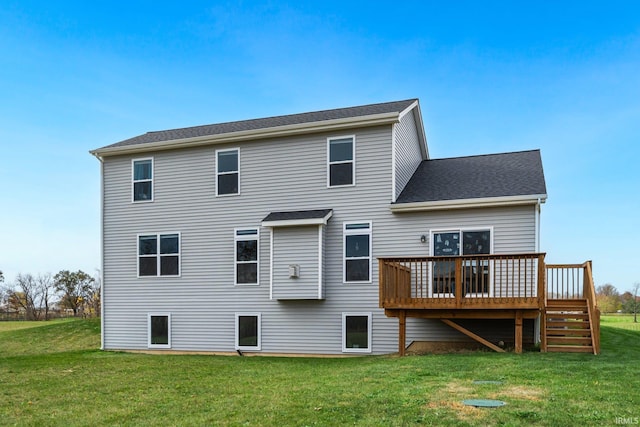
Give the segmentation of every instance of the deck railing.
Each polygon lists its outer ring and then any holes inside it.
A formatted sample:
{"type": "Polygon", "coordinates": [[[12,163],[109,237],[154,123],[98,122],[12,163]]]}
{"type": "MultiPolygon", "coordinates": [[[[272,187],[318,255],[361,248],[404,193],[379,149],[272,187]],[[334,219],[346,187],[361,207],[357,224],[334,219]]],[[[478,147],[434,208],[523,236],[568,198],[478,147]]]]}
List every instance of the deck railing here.
{"type": "Polygon", "coordinates": [[[534,309],[544,307],[545,289],[545,273],[544,254],[534,253],[518,254],[414,257],[379,258],[380,306],[389,309],[534,309]]]}
{"type": "Polygon", "coordinates": [[[591,322],[591,329],[593,340],[594,352],[599,355],[600,349],[600,310],[597,304],[595,289],[592,273],[592,262],[588,261],[582,264],[547,264],[547,299],[582,299],[586,300],[591,322]]]}
{"type": "Polygon", "coordinates": [[[546,268],[547,278],[547,299],[581,299],[586,298],[585,291],[585,264],[547,264],[546,268]]]}

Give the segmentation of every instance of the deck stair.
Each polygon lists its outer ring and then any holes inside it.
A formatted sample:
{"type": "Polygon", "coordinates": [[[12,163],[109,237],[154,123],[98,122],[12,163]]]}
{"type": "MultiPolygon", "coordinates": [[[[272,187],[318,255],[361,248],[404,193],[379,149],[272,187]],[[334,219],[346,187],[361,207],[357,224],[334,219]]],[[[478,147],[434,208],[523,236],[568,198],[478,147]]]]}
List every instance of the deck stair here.
{"type": "Polygon", "coordinates": [[[549,299],[546,306],[545,317],[546,350],[549,352],[573,352],[596,353],[594,344],[592,322],[587,301],[586,299],[549,299]]]}

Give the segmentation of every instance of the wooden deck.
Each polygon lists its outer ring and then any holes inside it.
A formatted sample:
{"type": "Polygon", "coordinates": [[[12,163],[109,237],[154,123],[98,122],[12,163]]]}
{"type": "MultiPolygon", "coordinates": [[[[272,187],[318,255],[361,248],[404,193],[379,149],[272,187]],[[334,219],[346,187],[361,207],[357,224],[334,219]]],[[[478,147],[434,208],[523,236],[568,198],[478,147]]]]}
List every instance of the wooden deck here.
{"type": "MultiPolygon", "coordinates": [[[[406,336],[406,317],[441,319],[446,324],[497,351],[502,351],[499,347],[455,323],[455,319],[513,319],[515,323],[515,352],[522,353],[522,329],[523,319],[541,319],[541,351],[580,351],[599,352],[599,311],[596,304],[590,262],[578,265],[545,265],[545,254],[541,253],[491,255],[379,258],[379,303],[387,316],[399,318],[399,354],[404,355],[406,336]],[[589,333],[572,331],[568,336],[561,335],[557,328],[546,329],[549,319],[555,319],[563,313],[557,310],[557,303],[550,309],[551,300],[579,301],[578,305],[568,305],[574,311],[564,310],[579,318],[587,316],[589,333]],[[556,317],[548,317],[546,312],[553,313],[556,317]],[[590,344],[586,345],[587,338],[591,339],[590,344]],[[580,316],[579,310],[586,310],[580,316]]],[[[577,329],[577,324],[563,325],[571,329],[577,329]]]]}

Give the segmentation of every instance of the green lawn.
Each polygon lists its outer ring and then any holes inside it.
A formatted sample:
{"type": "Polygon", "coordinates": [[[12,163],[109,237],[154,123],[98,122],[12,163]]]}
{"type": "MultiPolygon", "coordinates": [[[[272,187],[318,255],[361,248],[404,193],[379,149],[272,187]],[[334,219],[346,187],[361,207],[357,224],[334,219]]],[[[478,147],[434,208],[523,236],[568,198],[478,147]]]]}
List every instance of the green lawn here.
{"type": "Polygon", "coordinates": [[[31,324],[23,329],[0,322],[0,425],[48,426],[53,425],[255,425],[297,426],[312,425],[380,425],[529,426],[616,425],[616,417],[640,418],[640,332],[619,328],[607,316],[602,324],[602,355],[595,356],[587,354],[527,353],[521,355],[480,352],[405,357],[315,358],[239,357],[129,354],[99,351],[99,320],[77,320],[31,324]],[[461,400],[471,398],[503,399],[508,405],[495,409],[478,409],[462,405],[461,400]],[[503,384],[474,384],[473,380],[500,380],[503,384]]]}
{"type": "MultiPolygon", "coordinates": [[[[634,322],[634,314],[610,314],[606,315],[601,315],[601,326],[610,326],[618,328],[626,329],[640,332],[640,323],[637,323],[634,322]]],[[[640,314],[637,315],[638,322],[640,322],[640,314]]]]}

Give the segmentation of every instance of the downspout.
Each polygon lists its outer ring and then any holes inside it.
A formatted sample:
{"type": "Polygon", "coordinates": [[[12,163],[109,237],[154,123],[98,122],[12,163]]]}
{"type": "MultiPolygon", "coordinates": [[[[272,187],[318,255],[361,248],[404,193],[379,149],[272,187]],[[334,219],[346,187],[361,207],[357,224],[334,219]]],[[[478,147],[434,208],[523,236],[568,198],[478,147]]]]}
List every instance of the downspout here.
{"type": "MultiPolygon", "coordinates": [[[[538,197],[535,207],[535,246],[535,252],[538,253],[540,252],[540,223],[541,203],[541,199],[542,198],[538,197]]],[[[534,323],[534,336],[536,340],[536,344],[539,344],[541,341],[541,316],[545,314],[541,313],[536,319],[534,323]]]]}
{"type": "Polygon", "coordinates": [[[540,223],[541,203],[541,199],[539,196],[535,207],[535,219],[536,225],[535,246],[535,252],[540,252],[540,223]]]}
{"type": "Polygon", "coordinates": [[[104,162],[102,157],[95,153],[90,153],[99,160],[100,164],[100,312],[101,334],[101,344],[100,349],[104,350],[105,346],[104,331],[105,331],[104,318],[104,299],[105,295],[104,290],[104,162]]]}
{"type": "Polygon", "coordinates": [[[391,151],[392,149],[391,158],[391,169],[392,167],[391,174],[392,176],[391,203],[395,202],[397,198],[396,189],[396,182],[397,178],[396,173],[396,129],[397,125],[395,122],[392,126],[392,138],[391,151]]]}

